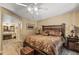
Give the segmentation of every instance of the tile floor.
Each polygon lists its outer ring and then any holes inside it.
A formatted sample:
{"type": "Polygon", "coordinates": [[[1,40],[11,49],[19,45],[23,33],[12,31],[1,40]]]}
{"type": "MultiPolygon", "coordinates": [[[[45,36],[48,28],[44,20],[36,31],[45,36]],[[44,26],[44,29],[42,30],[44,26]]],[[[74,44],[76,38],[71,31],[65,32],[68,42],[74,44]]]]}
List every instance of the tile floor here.
{"type": "MultiPolygon", "coordinates": [[[[9,40],[4,40],[3,43],[3,55],[20,55],[20,50],[22,47],[22,42],[19,41],[19,42],[15,39],[11,39],[9,40]]],[[[62,53],[61,51],[60,55],[79,55],[79,53],[78,53],[74,51],[69,50],[65,48],[63,48],[62,53]]]]}
{"type": "Polygon", "coordinates": [[[63,49],[60,55],[79,55],[79,52],[77,52],[64,48],[63,49]]]}
{"type": "Polygon", "coordinates": [[[3,43],[3,55],[16,55],[20,54],[20,50],[22,47],[22,43],[21,42],[16,40],[17,39],[12,39],[8,40],[4,40],[3,43]]]}

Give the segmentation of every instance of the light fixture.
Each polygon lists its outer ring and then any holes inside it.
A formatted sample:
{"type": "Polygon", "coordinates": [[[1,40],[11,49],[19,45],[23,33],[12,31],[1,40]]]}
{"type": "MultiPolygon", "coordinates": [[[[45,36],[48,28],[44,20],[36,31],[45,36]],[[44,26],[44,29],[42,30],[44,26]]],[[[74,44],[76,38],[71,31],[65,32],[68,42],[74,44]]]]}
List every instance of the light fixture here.
{"type": "Polygon", "coordinates": [[[17,3],[15,4],[20,5],[28,8],[27,9],[32,15],[34,11],[37,16],[38,14],[38,8],[37,3],[33,3],[35,4],[33,6],[29,5],[26,5],[21,3],[17,3]]]}
{"type": "Polygon", "coordinates": [[[31,9],[33,8],[29,7],[26,9],[30,12],[33,10],[31,9]]]}
{"type": "Polygon", "coordinates": [[[36,7],[33,8],[35,9],[33,10],[38,11],[38,8],[36,7]]]}

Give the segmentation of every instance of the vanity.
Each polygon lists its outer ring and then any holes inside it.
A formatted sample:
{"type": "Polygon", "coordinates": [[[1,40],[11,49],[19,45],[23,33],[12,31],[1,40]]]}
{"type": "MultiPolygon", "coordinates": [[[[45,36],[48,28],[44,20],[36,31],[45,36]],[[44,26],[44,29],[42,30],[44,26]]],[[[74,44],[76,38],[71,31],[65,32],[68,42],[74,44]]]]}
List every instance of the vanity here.
{"type": "Polygon", "coordinates": [[[3,32],[3,40],[14,39],[16,38],[16,33],[12,32],[3,32]]]}

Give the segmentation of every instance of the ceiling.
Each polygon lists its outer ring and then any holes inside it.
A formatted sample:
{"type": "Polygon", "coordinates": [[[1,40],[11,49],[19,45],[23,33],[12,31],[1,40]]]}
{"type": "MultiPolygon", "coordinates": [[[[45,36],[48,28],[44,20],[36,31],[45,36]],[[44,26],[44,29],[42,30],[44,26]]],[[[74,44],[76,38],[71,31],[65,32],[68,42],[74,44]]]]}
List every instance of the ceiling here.
{"type": "MultiPolygon", "coordinates": [[[[33,20],[40,20],[53,16],[62,15],[60,14],[66,13],[70,11],[79,9],[78,7],[79,5],[78,3],[38,3],[37,6],[39,8],[38,11],[38,15],[34,12],[32,13],[27,10],[27,7],[22,6],[15,3],[0,3],[0,6],[6,8],[20,16],[26,18],[33,20]]],[[[29,5],[33,6],[33,3],[22,3],[24,4],[29,6],[29,5]]]]}

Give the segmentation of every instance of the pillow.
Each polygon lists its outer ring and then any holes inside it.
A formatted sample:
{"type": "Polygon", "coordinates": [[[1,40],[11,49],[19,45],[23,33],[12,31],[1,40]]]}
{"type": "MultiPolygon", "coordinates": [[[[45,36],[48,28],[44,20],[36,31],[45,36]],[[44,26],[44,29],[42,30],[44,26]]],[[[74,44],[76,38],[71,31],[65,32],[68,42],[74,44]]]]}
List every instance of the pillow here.
{"type": "Polygon", "coordinates": [[[42,31],[41,34],[45,36],[48,36],[48,31],[42,31]]]}
{"type": "Polygon", "coordinates": [[[57,30],[51,30],[50,32],[49,30],[49,35],[54,36],[61,36],[61,32],[57,30]]]}

